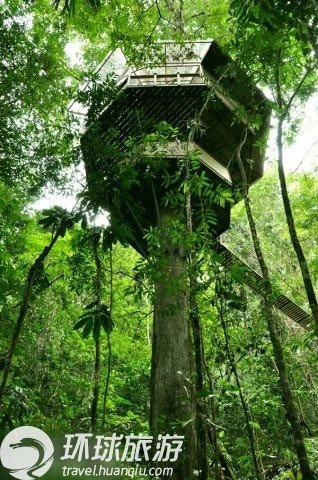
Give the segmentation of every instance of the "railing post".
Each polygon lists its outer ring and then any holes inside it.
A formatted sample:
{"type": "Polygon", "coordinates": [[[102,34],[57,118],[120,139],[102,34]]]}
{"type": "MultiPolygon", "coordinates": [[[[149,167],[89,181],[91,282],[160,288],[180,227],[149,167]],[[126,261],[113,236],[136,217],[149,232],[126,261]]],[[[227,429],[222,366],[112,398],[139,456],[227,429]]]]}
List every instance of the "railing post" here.
{"type": "Polygon", "coordinates": [[[131,83],[131,67],[129,67],[127,77],[127,85],[129,86],[131,83]]]}

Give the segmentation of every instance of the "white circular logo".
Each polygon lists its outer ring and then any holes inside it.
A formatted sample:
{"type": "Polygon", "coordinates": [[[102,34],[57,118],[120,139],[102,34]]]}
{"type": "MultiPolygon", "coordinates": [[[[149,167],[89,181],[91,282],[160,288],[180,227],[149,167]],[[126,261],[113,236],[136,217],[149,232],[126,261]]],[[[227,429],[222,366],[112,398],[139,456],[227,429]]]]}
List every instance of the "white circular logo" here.
{"type": "Polygon", "coordinates": [[[44,475],[49,469],[53,462],[54,447],[52,441],[45,432],[37,428],[29,426],[23,426],[12,430],[4,439],[1,445],[0,452],[0,457],[3,467],[9,470],[9,474],[13,477],[20,480],[33,480],[44,475]]]}

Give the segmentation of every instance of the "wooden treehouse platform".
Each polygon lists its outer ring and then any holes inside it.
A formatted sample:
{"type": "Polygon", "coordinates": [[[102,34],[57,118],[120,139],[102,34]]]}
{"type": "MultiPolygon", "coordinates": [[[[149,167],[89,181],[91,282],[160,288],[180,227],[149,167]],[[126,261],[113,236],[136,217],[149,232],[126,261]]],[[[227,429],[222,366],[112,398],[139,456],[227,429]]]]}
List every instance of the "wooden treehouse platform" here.
{"type": "MultiPolygon", "coordinates": [[[[266,97],[248,78],[245,74],[236,68],[230,57],[223,53],[213,40],[179,43],[171,42],[160,42],[154,46],[153,52],[148,52],[147,66],[132,67],[120,48],[111,52],[97,69],[101,82],[112,80],[119,92],[104,105],[94,126],[87,129],[82,138],[82,145],[89,189],[94,204],[107,210],[128,227],[133,234],[130,242],[140,253],[145,254],[146,248],[141,232],[156,224],[156,212],[153,196],[153,186],[143,178],[143,171],[151,154],[144,152],[147,161],[135,166],[142,190],[134,186],[127,192],[128,202],[114,208],[113,194],[109,193],[110,173],[116,163],[127,162],[129,150],[127,139],[137,139],[148,133],[152,133],[159,122],[166,122],[179,131],[181,139],[187,140],[188,133],[200,111],[199,125],[194,134],[192,148],[200,151],[202,167],[207,171],[212,184],[222,183],[230,188],[240,186],[241,176],[236,160],[236,150],[243,133],[247,128],[247,137],[241,153],[249,185],[259,179],[263,173],[264,152],[261,144],[269,125],[270,111],[266,97]],[[260,129],[254,130],[247,122],[247,117],[253,111],[261,120],[260,129]]],[[[239,259],[220,242],[216,242],[216,248],[221,264],[228,268],[236,264],[243,268],[245,283],[256,293],[264,295],[263,279],[260,275],[239,259]]],[[[275,301],[275,306],[297,324],[307,327],[310,316],[286,296],[281,294],[275,301]]],[[[230,205],[223,208],[215,207],[218,222],[212,234],[215,238],[227,230],[230,224],[230,205]]],[[[183,155],[181,146],[167,145],[165,155],[171,164],[183,155]]],[[[74,113],[87,114],[82,105],[73,102],[70,109],[74,113]]],[[[162,198],[164,191],[158,178],[155,187],[157,197],[162,198]]],[[[140,58],[144,52],[141,45],[140,58]]]]}
{"type": "MultiPolygon", "coordinates": [[[[144,175],[151,161],[151,152],[142,146],[145,135],[154,133],[158,125],[164,122],[178,131],[178,141],[181,147],[187,145],[191,134],[191,150],[200,152],[201,163],[213,186],[221,184],[233,189],[240,185],[241,176],[236,153],[243,134],[248,131],[241,155],[249,185],[262,177],[264,151],[262,144],[269,125],[270,109],[266,98],[260,90],[250,82],[246,74],[237,69],[229,57],[221,51],[215,41],[186,42],[181,45],[173,42],[161,42],[156,45],[152,58],[148,59],[148,66],[132,67],[119,49],[111,53],[101,65],[99,71],[101,82],[113,81],[118,91],[115,96],[104,103],[95,124],[86,129],[81,141],[89,191],[94,205],[108,210],[114,218],[120,213],[121,220],[132,232],[141,244],[141,230],[156,224],[156,209],[154,203],[154,187],[144,175]],[[129,162],[135,165],[136,179],[140,184],[140,188],[133,186],[127,192],[126,205],[114,205],[114,196],[111,189],[114,172],[120,164],[125,166],[129,162]],[[260,122],[259,128],[255,129],[246,121],[251,112],[257,116],[260,122]],[[131,143],[140,147],[135,157],[131,152],[131,143]]],[[[222,207],[215,205],[218,222],[210,233],[216,236],[226,231],[230,223],[230,205],[222,207]]],[[[182,148],[177,151],[172,144],[165,153],[170,173],[177,168],[177,161],[182,155],[182,148]]],[[[159,172],[155,184],[155,196],[161,200],[165,192],[159,172]]],[[[81,106],[74,103],[70,111],[82,113],[81,106]]],[[[161,161],[153,153],[152,163],[161,161]]],[[[138,243],[132,241],[134,248],[138,243]]]]}
{"type": "MultiPolygon", "coordinates": [[[[263,152],[258,142],[267,130],[270,112],[267,100],[261,91],[250,82],[245,74],[234,68],[234,63],[220,49],[215,41],[186,42],[181,45],[173,42],[159,42],[156,47],[156,58],[150,67],[133,68],[128,65],[128,61],[120,50],[114,51],[107,57],[98,70],[101,80],[114,79],[122,94],[109,102],[101,113],[98,120],[101,134],[117,131],[117,135],[107,138],[107,142],[116,146],[121,151],[127,151],[127,138],[137,138],[152,131],[159,122],[166,122],[178,130],[185,140],[200,111],[199,126],[195,129],[194,143],[203,150],[216,162],[229,171],[232,184],[240,183],[240,175],[235,153],[243,132],[247,128],[247,138],[242,150],[242,156],[249,184],[260,178],[263,173],[263,152]],[[260,128],[256,131],[246,123],[246,118],[253,110],[261,120],[260,128]]],[[[96,162],[92,157],[89,163],[85,158],[88,177],[92,168],[96,169],[96,162]]],[[[80,106],[74,102],[70,110],[80,112],[80,106]]],[[[92,135],[89,129],[84,135],[82,144],[85,145],[85,139],[92,135]]],[[[111,162],[111,158],[104,158],[105,164],[111,162]]]]}

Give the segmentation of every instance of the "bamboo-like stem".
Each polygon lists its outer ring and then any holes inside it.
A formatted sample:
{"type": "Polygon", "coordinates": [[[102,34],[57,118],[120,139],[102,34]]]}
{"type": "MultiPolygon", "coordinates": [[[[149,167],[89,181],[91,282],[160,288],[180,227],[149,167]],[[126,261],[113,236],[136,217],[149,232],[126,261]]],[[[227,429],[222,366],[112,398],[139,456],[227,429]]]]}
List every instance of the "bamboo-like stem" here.
{"type": "MultiPolygon", "coordinates": [[[[102,427],[104,428],[106,420],[106,415],[107,401],[109,389],[111,370],[112,353],[110,336],[110,332],[107,332],[107,342],[108,352],[107,369],[106,380],[103,399],[102,427]]],[[[109,311],[110,319],[112,319],[113,311],[113,256],[112,247],[110,247],[110,294],[109,311]]]]}
{"type": "Polygon", "coordinates": [[[45,247],[30,268],[27,277],[24,289],[22,302],[20,306],[19,314],[15,325],[5,362],[2,379],[0,387],[0,405],[2,404],[4,392],[6,387],[8,378],[12,363],[14,352],[20,337],[22,327],[28,311],[33,288],[37,274],[43,266],[43,264],[46,259],[60,236],[63,233],[60,227],[52,236],[50,243],[45,247]]]}

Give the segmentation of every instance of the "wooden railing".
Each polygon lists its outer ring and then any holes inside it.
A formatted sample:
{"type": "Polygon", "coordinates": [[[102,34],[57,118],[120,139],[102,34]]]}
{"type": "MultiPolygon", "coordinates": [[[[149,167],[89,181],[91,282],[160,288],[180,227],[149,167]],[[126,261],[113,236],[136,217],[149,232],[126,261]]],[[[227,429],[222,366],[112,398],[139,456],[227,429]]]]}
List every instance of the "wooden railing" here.
{"type": "Polygon", "coordinates": [[[157,67],[149,68],[137,71],[129,70],[127,73],[127,81],[124,83],[128,86],[134,86],[138,85],[145,86],[149,85],[153,86],[160,85],[185,85],[194,84],[196,85],[204,83],[204,76],[201,63],[189,63],[177,62],[175,63],[171,63],[159,65],[157,67]]]}

